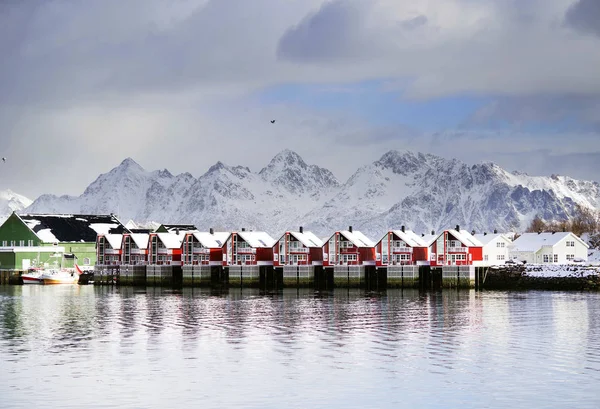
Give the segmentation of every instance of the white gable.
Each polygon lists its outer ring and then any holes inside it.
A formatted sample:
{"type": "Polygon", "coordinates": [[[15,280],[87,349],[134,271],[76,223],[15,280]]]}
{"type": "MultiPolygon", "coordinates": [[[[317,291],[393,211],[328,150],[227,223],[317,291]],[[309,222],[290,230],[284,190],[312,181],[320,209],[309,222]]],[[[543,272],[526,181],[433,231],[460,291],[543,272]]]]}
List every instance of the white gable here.
{"type": "Polygon", "coordinates": [[[290,234],[303,244],[306,248],[316,248],[323,247],[323,241],[311,232],[290,232],[290,234]]]}
{"type": "Polygon", "coordinates": [[[236,233],[249,245],[254,248],[268,248],[273,247],[276,241],[270,235],[265,232],[259,232],[255,231],[249,232],[245,231],[236,233]]]}
{"type": "Polygon", "coordinates": [[[149,234],[145,233],[132,233],[130,236],[135,243],[138,248],[141,249],[147,249],[148,247],[149,238],[149,234]]]}
{"type": "Polygon", "coordinates": [[[451,229],[447,231],[464,245],[468,247],[483,247],[483,244],[469,232],[466,230],[460,230],[460,232],[454,229],[451,229]]]}
{"type": "Polygon", "coordinates": [[[419,236],[411,230],[405,230],[404,232],[401,230],[393,230],[392,232],[404,242],[411,247],[427,247],[427,243],[419,236]]]}
{"type": "Polygon", "coordinates": [[[169,233],[156,233],[156,234],[165,246],[166,248],[171,249],[176,249],[181,247],[185,235],[180,233],[181,234],[169,233]]]}
{"type": "Polygon", "coordinates": [[[359,231],[351,231],[353,232],[347,231],[340,231],[340,234],[344,236],[348,240],[353,243],[357,247],[373,247],[376,245],[372,241],[359,231]]]}
{"type": "Polygon", "coordinates": [[[229,237],[231,233],[225,232],[215,232],[212,234],[209,232],[201,232],[197,231],[193,233],[194,237],[206,248],[222,248],[225,243],[229,237]]]}
{"type": "Polygon", "coordinates": [[[112,248],[113,249],[121,249],[122,239],[122,234],[105,234],[104,236],[112,248]]]}

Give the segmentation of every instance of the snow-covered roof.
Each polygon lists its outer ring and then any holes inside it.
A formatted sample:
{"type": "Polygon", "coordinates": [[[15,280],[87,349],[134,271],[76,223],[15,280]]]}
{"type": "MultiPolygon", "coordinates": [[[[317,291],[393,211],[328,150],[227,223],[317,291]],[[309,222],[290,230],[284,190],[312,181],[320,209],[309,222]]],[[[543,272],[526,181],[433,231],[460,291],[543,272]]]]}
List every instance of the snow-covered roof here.
{"type": "Polygon", "coordinates": [[[215,232],[212,234],[209,232],[201,232],[197,231],[192,233],[197,240],[206,248],[221,248],[225,243],[229,237],[231,233],[225,232],[215,232]]]}
{"type": "Polygon", "coordinates": [[[351,242],[357,247],[374,247],[375,243],[364,235],[364,234],[359,231],[352,230],[352,232],[346,230],[338,232],[345,237],[345,238],[351,242]]]}
{"type": "Polygon", "coordinates": [[[147,249],[148,247],[149,238],[149,234],[143,233],[133,233],[129,235],[134,242],[139,249],[147,249]]]}
{"type": "Polygon", "coordinates": [[[558,232],[554,233],[549,232],[545,233],[525,233],[518,237],[513,243],[513,251],[536,252],[543,246],[549,245],[554,246],[564,239],[568,237],[579,242],[587,248],[590,248],[587,244],[574,234],[570,232],[558,232]]]}
{"type": "Polygon", "coordinates": [[[245,231],[243,232],[236,232],[240,237],[253,248],[264,248],[273,247],[276,241],[270,235],[265,232],[253,231],[249,232],[245,231]]]}
{"type": "Polygon", "coordinates": [[[181,233],[180,234],[172,233],[155,233],[159,238],[167,249],[176,249],[181,247],[185,235],[181,233]]]}
{"type": "Polygon", "coordinates": [[[485,246],[498,238],[510,243],[511,242],[509,238],[503,233],[488,233],[486,234],[482,233],[478,233],[473,236],[478,240],[485,246]]]}
{"type": "Polygon", "coordinates": [[[122,234],[104,234],[105,239],[109,242],[110,246],[114,249],[120,249],[122,244],[122,234]]]}
{"type": "Polygon", "coordinates": [[[323,247],[323,241],[317,237],[314,233],[310,232],[303,232],[302,233],[298,232],[289,232],[290,234],[303,244],[306,248],[318,248],[323,247]]]}
{"type": "Polygon", "coordinates": [[[85,215],[63,214],[20,214],[18,216],[22,222],[38,236],[40,240],[46,243],[63,242],[95,242],[98,234],[121,234],[128,231],[114,215],[85,215]]]}
{"type": "Polygon", "coordinates": [[[447,231],[464,245],[468,247],[483,247],[483,243],[473,236],[471,233],[466,230],[460,230],[460,232],[454,229],[450,229],[447,231]]]}
{"type": "Polygon", "coordinates": [[[398,230],[392,230],[393,234],[395,235],[411,247],[427,247],[427,244],[423,238],[418,235],[411,230],[404,230],[406,231],[398,230]]]}

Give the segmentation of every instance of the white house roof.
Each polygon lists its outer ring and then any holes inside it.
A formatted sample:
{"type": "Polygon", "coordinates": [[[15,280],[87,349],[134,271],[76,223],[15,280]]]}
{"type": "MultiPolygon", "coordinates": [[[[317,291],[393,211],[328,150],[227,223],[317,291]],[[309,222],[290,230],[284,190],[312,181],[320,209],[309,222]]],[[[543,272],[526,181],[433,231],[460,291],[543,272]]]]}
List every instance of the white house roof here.
{"type": "Polygon", "coordinates": [[[354,230],[351,232],[346,230],[338,232],[345,237],[345,238],[351,242],[357,247],[374,247],[375,243],[359,231],[354,230]]]}
{"type": "Polygon", "coordinates": [[[409,229],[404,231],[400,230],[393,230],[392,232],[403,241],[411,247],[427,247],[427,243],[423,240],[424,239],[409,229]]]}
{"type": "Polygon", "coordinates": [[[105,234],[104,236],[105,238],[113,249],[121,249],[122,239],[123,234],[105,234]]]}
{"type": "Polygon", "coordinates": [[[231,233],[225,232],[215,232],[212,234],[209,232],[201,232],[197,231],[192,233],[197,240],[206,248],[222,248],[225,243],[229,237],[231,233]]]}
{"type": "Polygon", "coordinates": [[[179,233],[181,234],[171,233],[155,233],[163,243],[167,249],[173,249],[180,248],[182,244],[185,234],[179,233]]]}
{"type": "Polygon", "coordinates": [[[498,233],[486,234],[480,233],[478,233],[473,236],[478,240],[485,246],[496,239],[499,238],[509,243],[511,242],[509,238],[504,234],[498,233]]]}
{"type": "Polygon", "coordinates": [[[323,241],[317,237],[314,233],[310,232],[291,232],[289,233],[299,241],[306,247],[311,248],[316,248],[323,247],[323,241]]]}
{"type": "Polygon", "coordinates": [[[253,248],[269,248],[274,246],[276,240],[271,237],[268,233],[264,232],[254,231],[249,232],[245,231],[243,232],[236,232],[240,237],[253,248]]]}
{"type": "Polygon", "coordinates": [[[132,233],[130,236],[135,243],[138,248],[141,249],[147,249],[148,247],[149,238],[149,234],[145,233],[132,233]]]}
{"type": "Polygon", "coordinates": [[[549,245],[554,246],[564,239],[568,237],[579,242],[587,248],[590,248],[587,244],[574,234],[570,232],[558,232],[554,233],[548,232],[550,233],[525,233],[518,237],[513,243],[513,251],[536,252],[543,246],[549,245]]]}
{"type": "Polygon", "coordinates": [[[451,229],[447,231],[464,245],[468,247],[483,247],[483,243],[481,242],[470,233],[466,230],[460,230],[460,232],[454,229],[451,229]]]}

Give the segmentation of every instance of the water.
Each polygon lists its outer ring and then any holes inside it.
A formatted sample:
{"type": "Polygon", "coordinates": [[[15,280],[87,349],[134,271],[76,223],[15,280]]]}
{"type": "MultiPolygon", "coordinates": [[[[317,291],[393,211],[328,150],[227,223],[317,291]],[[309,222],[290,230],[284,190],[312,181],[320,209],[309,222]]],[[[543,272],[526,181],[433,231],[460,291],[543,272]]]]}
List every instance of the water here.
{"type": "Polygon", "coordinates": [[[213,295],[205,289],[168,290],[81,286],[0,286],[0,408],[84,407],[111,408],[143,407],[336,408],[517,408],[600,408],[600,294],[533,292],[524,293],[457,291],[421,294],[411,290],[389,290],[381,295],[346,289],[320,295],[310,290],[287,290],[280,294],[263,295],[252,289],[233,289],[225,294],[213,295]]]}

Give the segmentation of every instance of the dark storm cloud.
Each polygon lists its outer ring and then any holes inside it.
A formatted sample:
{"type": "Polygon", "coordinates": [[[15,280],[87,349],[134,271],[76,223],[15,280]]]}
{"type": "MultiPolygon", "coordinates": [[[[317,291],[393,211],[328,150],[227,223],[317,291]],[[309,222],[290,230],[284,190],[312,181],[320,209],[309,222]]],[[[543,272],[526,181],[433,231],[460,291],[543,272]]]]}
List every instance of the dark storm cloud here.
{"type": "Polygon", "coordinates": [[[12,104],[37,102],[45,98],[57,104],[73,99],[98,98],[104,93],[130,93],[136,91],[179,91],[191,85],[199,85],[251,81],[262,77],[265,65],[274,60],[273,53],[277,40],[270,31],[283,32],[283,27],[277,30],[277,23],[261,24],[270,17],[264,11],[279,13],[285,5],[266,0],[211,0],[174,24],[161,27],[152,16],[143,14],[145,3],[134,0],[117,4],[109,2],[48,2],[23,6],[16,3],[3,7],[0,16],[0,29],[3,61],[0,65],[0,87],[3,91],[0,102],[9,100],[12,104]]]}
{"type": "Polygon", "coordinates": [[[565,23],[569,26],[581,32],[593,34],[600,36],[600,0],[579,0],[571,6],[567,11],[565,15],[565,23]]]}
{"type": "Polygon", "coordinates": [[[369,7],[363,2],[352,0],[338,0],[324,3],[319,10],[306,16],[299,24],[289,29],[283,36],[279,42],[276,55],[281,59],[296,62],[332,62],[365,57],[366,46],[368,42],[368,37],[363,29],[365,17],[369,7]]]}
{"type": "Polygon", "coordinates": [[[400,25],[403,29],[408,30],[413,30],[419,27],[426,25],[428,21],[427,17],[424,15],[419,15],[419,16],[409,19],[400,22],[400,25]]]}

